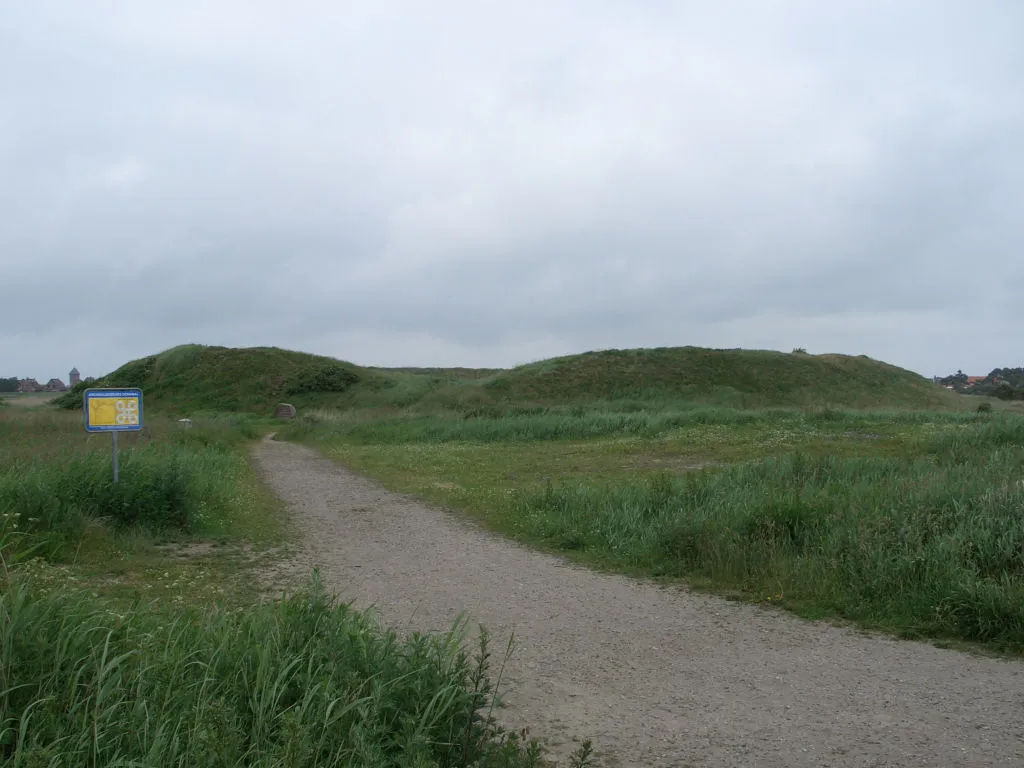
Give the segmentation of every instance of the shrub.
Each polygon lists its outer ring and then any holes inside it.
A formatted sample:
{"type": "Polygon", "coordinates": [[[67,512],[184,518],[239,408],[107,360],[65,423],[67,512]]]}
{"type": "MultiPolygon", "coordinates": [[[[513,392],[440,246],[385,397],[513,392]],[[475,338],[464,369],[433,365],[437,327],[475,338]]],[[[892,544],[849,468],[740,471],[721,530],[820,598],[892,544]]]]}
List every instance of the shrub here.
{"type": "Polygon", "coordinates": [[[297,394],[327,392],[343,392],[359,381],[359,376],[353,371],[341,365],[326,364],[324,365],[311,365],[300,368],[292,379],[287,388],[287,394],[297,394]]]}
{"type": "Polygon", "coordinates": [[[995,396],[1003,400],[1012,400],[1015,396],[1014,388],[1006,382],[1001,382],[995,390],[995,396]]]}
{"type": "Polygon", "coordinates": [[[91,385],[81,380],[67,391],[53,400],[52,404],[60,408],[69,410],[80,409],[83,407],[83,394],[91,385]]]}
{"type": "Polygon", "coordinates": [[[977,407],[976,411],[979,413],[988,413],[992,411],[991,403],[987,402],[981,402],[977,407]]]}

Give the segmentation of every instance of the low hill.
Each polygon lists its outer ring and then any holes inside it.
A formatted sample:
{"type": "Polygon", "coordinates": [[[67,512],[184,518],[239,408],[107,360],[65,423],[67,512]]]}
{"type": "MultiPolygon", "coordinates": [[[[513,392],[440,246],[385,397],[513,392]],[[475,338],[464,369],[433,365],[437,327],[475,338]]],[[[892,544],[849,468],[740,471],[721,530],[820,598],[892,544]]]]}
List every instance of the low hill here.
{"type": "MultiPolygon", "coordinates": [[[[743,350],[716,350],[693,347],[599,351],[542,361],[505,371],[449,368],[366,368],[332,358],[274,348],[232,348],[188,345],[130,362],[92,385],[99,387],[135,386],[144,389],[147,406],[173,412],[232,411],[269,414],[277,402],[288,401],[299,407],[348,408],[407,408],[472,410],[480,406],[572,404],[601,400],[678,401],[739,407],[812,406],[935,408],[952,405],[952,394],[919,375],[869,358],[743,350]]],[[[83,385],[56,401],[67,408],[81,407],[83,385]]]]}
{"type": "MultiPolygon", "coordinates": [[[[358,384],[374,384],[381,375],[344,361],[271,347],[236,348],[196,345],[184,345],[128,363],[93,383],[92,387],[138,387],[144,390],[146,406],[175,411],[229,411],[268,413],[282,400],[301,405],[330,404],[358,384]]],[[[57,404],[69,408],[81,407],[84,385],[77,385],[72,391],[58,399],[57,404]]]]}
{"type": "Polygon", "coordinates": [[[484,386],[502,399],[550,403],[568,403],[584,399],[639,400],[672,398],[709,404],[748,407],[828,405],[855,407],[938,407],[951,404],[949,393],[916,373],[864,357],[734,349],[730,350],[683,347],[675,348],[608,350],[557,358],[516,368],[491,378],[484,386]]]}

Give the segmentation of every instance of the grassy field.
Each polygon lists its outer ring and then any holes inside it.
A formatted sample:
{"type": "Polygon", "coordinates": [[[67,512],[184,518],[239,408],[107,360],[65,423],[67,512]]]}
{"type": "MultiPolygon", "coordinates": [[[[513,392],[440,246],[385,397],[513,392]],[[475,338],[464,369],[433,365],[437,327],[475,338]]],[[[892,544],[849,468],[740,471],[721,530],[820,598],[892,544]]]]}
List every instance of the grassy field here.
{"type": "Polygon", "coordinates": [[[806,616],[849,620],[906,636],[971,642],[1018,653],[1024,648],[1024,419],[1014,412],[805,409],[746,410],[672,406],[665,400],[650,409],[636,403],[517,408],[482,414],[318,412],[280,431],[280,438],[303,440],[349,466],[378,478],[389,486],[466,513],[505,534],[593,565],[645,576],[678,580],[728,595],[778,605],[806,616]]]}
{"type": "MultiPolygon", "coordinates": [[[[100,581],[130,597],[142,597],[131,586],[146,573],[164,564],[167,551],[197,538],[228,551],[246,550],[253,555],[288,541],[285,518],[277,501],[263,488],[248,463],[244,447],[260,433],[254,421],[241,416],[210,419],[196,429],[185,431],[170,419],[149,418],[145,432],[121,435],[121,483],[111,483],[111,436],[85,434],[79,414],[40,409],[10,409],[0,414],[0,531],[7,558],[32,555],[41,574],[49,566],[59,581],[63,568],[74,566],[92,581],[100,581]]],[[[238,564],[214,556],[176,559],[165,581],[195,590],[202,571],[211,588],[229,573],[218,573],[224,567],[237,576],[238,564]]]]}
{"type": "Polygon", "coordinates": [[[44,405],[55,399],[57,395],[53,393],[2,393],[0,396],[0,407],[10,406],[13,407],[35,407],[44,405]]]}
{"type": "MultiPolygon", "coordinates": [[[[191,345],[129,363],[98,384],[146,389],[147,429],[122,438],[121,483],[111,484],[110,438],[82,430],[79,389],[56,401],[67,410],[43,407],[50,396],[0,400],[0,726],[0,758],[12,765],[232,765],[539,766],[541,750],[524,735],[503,733],[489,715],[495,701],[489,648],[466,649],[461,623],[445,636],[398,638],[371,616],[331,602],[315,581],[287,598],[270,599],[264,574],[293,541],[286,517],[246,460],[250,443],[270,428],[282,439],[302,441],[392,487],[457,510],[504,534],[590,565],[696,587],[821,618],[843,620],[899,634],[1018,653],[1024,650],[1024,413],[1007,404],[952,395],[911,373],[865,358],[686,348],[589,353],[501,371],[454,369],[375,369],[279,349],[236,350],[191,345]],[[300,406],[300,419],[286,425],[262,420],[282,398],[300,406]],[[175,421],[186,414],[196,421],[188,431],[175,421]]],[[[572,764],[588,765],[586,746],[572,764]]]]}
{"type": "MultiPolygon", "coordinates": [[[[246,458],[247,447],[265,426],[245,416],[207,417],[188,430],[150,412],[145,433],[122,436],[121,483],[112,485],[109,435],[85,436],[78,413],[9,408],[0,414],[0,761],[13,766],[63,765],[258,766],[540,766],[540,748],[521,735],[502,732],[489,716],[494,699],[492,662],[485,635],[475,653],[466,647],[461,622],[446,635],[399,638],[371,616],[332,602],[315,582],[285,598],[270,601],[260,588],[262,568],[292,536],[279,503],[261,486],[246,458]]],[[[575,764],[587,764],[585,750],[575,764]]]]}
{"type": "Polygon", "coordinates": [[[390,486],[459,511],[506,535],[593,566],[696,587],[814,617],[849,621],[901,635],[1020,653],[1024,643],[1024,414],[1005,404],[950,394],[912,373],[865,358],[686,348],[589,353],[501,371],[453,369],[371,369],[285,350],[185,346],[127,364],[99,384],[145,388],[148,430],[123,439],[122,483],[110,484],[110,437],[83,434],[78,390],[59,400],[63,411],[12,398],[0,411],[0,739],[0,755],[13,766],[42,764],[538,766],[539,747],[493,725],[490,650],[467,651],[458,625],[446,636],[398,638],[371,617],[332,603],[315,584],[287,599],[269,600],[260,575],[292,540],[283,511],[255,476],[245,454],[252,440],[273,427],[281,439],[302,441],[390,486]],[[300,406],[300,419],[288,424],[261,421],[282,398],[300,406]],[[174,420],[194,416],[197,426],[185,431],[174,420]]]}

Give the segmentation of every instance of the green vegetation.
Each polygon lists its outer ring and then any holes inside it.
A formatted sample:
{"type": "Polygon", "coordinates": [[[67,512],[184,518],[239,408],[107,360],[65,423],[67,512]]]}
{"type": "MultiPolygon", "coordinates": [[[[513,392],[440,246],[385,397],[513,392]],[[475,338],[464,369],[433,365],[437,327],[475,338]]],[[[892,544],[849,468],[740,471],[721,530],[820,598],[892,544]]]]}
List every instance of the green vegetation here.
{"type": "Polygon", "coordinates": [[[400,640],[369,616],[330,602],[319,588],[275,604],[256,605],[244,611],[184,609],[172,620],[138,607],[116,612],[73,592],[43,597],[17,582],[0,594],[0,673],[5,693],[0,702],[0,752],[11,766],[59,765],[262,766],[539,766],[539,747],[499,732],[488,717],[493,700],[486,643],[473,661],[464,650],[458,633],[400,640]]]}
{"type": "Polygon", "coordinates": [[[570,403],[595,400],[682,400],[690,403],[755,408],[776,406],[931,407],[949,403],[948,394],[917,374],[864,357],[797,354],[749,350],[715,350],[692,347],[593,352],[531,364],[501,374],[483,384],[487,390],[513,403],[570,403]]]}
{"type": "MultiPolygon", "coordinates": [[[[506,371],[462,369],[370,369],[333,359],[272,348],[236,349],[187,345],[132,362],[96,382],[94,386],[134,386],[144,388],[148,405],[173,413],[229,411],[267,415],[282,398],[305,408],[362,409],[416,408],[422,412],[458,411],[471,414],[476,410],[577,404],[597,401],[642,403],[648,407],[662,403],[751,408],[799,406],[951,408],[957,397],[914,373],[862,357],[740,350],[713,350],[694,347],[604,351],[547,360],[506,371]]],[[[66,408],[81,408],[82,384],[57,401],[66,408]]]]}
{"type": "Polygon", "coordinates": [[[206,417],[187,430],[150,411],[145,432],[122,435],[121,483],[112,485],[109,435],[84,435],[79,414],[37,409],[12,409],[0,414],[0,707],[0,759],[5,765],[316,766],[540,766],[540,748],[523,736],[502,732],[489,715],[496,702],[485,635],[475,656],[466,651],[462,622],[446,635],[398,638],[372,616],[332,602],[317,584],[291,597],[271,602],[260,600],[258,570],[270,547],[287,542],[288,532],[279,504],[260,485],[246,459],[247,447],[263,431],[259,422],[244,416],[206,417]]]}
{"type": "Polygon", "coordinates": [[[648,403],[626,401],[605,403],[599,401],[589,405],[559,406],[485,406],[466,411],[428,413],[412,409],[395,412],[314,410],[306,413],[301,419],[282,428],[281,435],[296,439],[317,432],[327,433],[353,444],[400,444],[414,442],[528,442],[550,440],[580,440],[599,437],[655,438],[669,434],[692,434],[703,443],[708,428],[717,433],[727,428],[735,441],[756,440],[765,429],[787,429],[803,435],[843,435],[843,429],[883,427],[887,429],[912,426],[938,419],[944,423],[958,423],[973,417],[961,412],[936,413],[916,411],[857,411],[825,408],[801,411],[790,409],[744,410],[666,402],[648,403]]]}
{"type": "MultiPolygon", "coordinates": [[[[286,398],[300,405],[307,404],[314,395],[328,403],[334,403],[337,397],[359,381],[372,386],[378,375],[350,364],[328,358],[275,348],[235,349],[197,345],[184,345],[128,363],[89,386],[100,387],[140,387],[145,391],[146,405],[171,413],[247,412],[268,415],[276,403],[286,398]]],[[[82,392],[88,387],[82,382],[56,401],[58,405],[69,409],[82,408],[82,392]]]]}
{"type": "Polygon", "coordinates": [[[768,599],[783,600],[814,615],[834,615],[911,634],[966,639],[1024,651],[1024,481],[1024,421],[1013,419],[923,439],[911,456],[896,458],[809,457],[799,452],[711,472],[627,482],[574,481],[516,496],[509,521],[527,536],[561,549],[590,550],[616,565],[660,575],[691,577],[768,599]]]}
{"type": "MultiPolygon", "coordinates": [[[[396,487],[480,517],[499,531],[590,563],[648,576],[679,578],[724,593],[781,604],[806,615],[838,617],[906,634],[976,641],[1008,648],[1024,648],[1022,573],[1018,545],[1021,498],[1008,479],[1022,476],[1020,420],[1008,405],[986,400],[981,409],[917,375],[864,357],[692,348],[612,350],[552,359],[505,371],[458,369],[365,369],[344,362],[274,349],[233,350],[192,345],[127,364],[101,383],[145,387],[148,407],[160,410],[231,408],[265,413],[284,396],[300,407],[300,420],[280,427],[279,439],[302,440],[396,487]]],[[[183,460],[169,453],[153,458],[154,473],[143,482],[154,513],[137,512],[124,523],[170,519],[160,498],[179,498],[177,528],[188,531],[199,514],[184,499],[219,499],[215,487],[188,494],[178,484],[183,460]]],[[[35,507],[63,504],[79,515],[119,520],[116,509],[137,507],[122,497],[93,493],[95,509],[69,503],[60,483],[38,478],[35,507]]],[[[68,487],[81,486],[86,467],[70,462],[68,487]]]]}
{"type": "MultiPolygon", "coordinates": [[[[301,408],[298,421],[275,425],[279,439],[301,440],[389,485],[474,516],[500,532],[591,565],[695,586],[816,617],[841,619],[907,636],[970,642],[1012,652],[1024,651],[1024,422],[1010,403],[969,401],[906,371],[865,358],[690,348],[594,352],[504,370],[362,368],[337,360],[271,348],[240,350],[190,345],[128,363],[93,386],[140,386],[146,391],[147,429],[123,439],[121,483],[112,486],[109,436],[84,436],[79,414],[33,407],[0,411],[0,689],[0,754],[11,766],[48,764],[538,766],[538,746],[498,728],[488,714],[494,702],[486,644],[473,656],[463,647],[461,623],[445,636],[398,638],[370,616],[331,602],[316,584],[290,598],[262,603],[256,569],[289,535],[279,505],[257,480],[245,454],[275,404],[284,398],[301,408]],[[183,414],[197,419],[190,430],[175,423],[183,414]]],[[[81,407],[82,384],[57,402],[67,408],[81,407]]]]}
{"type": "Polygon", "coordinates": [[[972,382],[969,377],[960,370],[939,380],[941,384],[952,387],[955,391],[965,394],[995,397],[1005,401],[1024,401],[1024,368],[995,368],[981,380],[972,382]]]}
{"type": "Polygon", "coordinates": [[[1024,650],[1024,469],[1024,419],[1010,413],[769,409],[756,411],[700,407],[616,410],[607,404],[512,410],[484,415],[406,413],[385,417],[362,413],[317,413],[281,430],[279,439],[300,439],[396,488],[471,514],[504,533],[590,564],[640,575],[676,579],[733,596],[778,604],[807,616],[840,618],[906,635],[972,641],[1014,651],[1024,650]]]}
{"type": "Polygon", "coordinates": [[[113,485],[110,435],[85,435],[78,415],[26,410],[0,418],[0,536],[9,550],[20,549],[46,554],[49,559],[61,561],[80,545],[86,533],[98,526],[112,533],[129,534],[139,529],[166,537],[181,534],[223,535],[234,532],[251,540],[278,537],[270,514],[252,514],[267,502],[257,498],[256,481],[241,448],[258,433],[250,419],[236,418],[209,419],[197,429],[184,431],[165,419],[152,418],[145,434],[122,434],[121,482],[113,485]]]}

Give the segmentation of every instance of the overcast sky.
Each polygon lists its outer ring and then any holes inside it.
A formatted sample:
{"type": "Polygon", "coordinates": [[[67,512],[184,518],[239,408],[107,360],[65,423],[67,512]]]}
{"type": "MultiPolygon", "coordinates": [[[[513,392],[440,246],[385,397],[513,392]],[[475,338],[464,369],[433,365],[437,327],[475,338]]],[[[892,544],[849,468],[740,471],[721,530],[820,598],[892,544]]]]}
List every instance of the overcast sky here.
{"type": "Polygon", "coordinates": [[[102,375],[125,361],[186,342],[236,346],[277,345],[375,365],[509,366],[554,355],[615,347],[694,345],[867,354],[929,375],[1024,364],[1024,4],[1018,0],[779,0],[450,2],[227,0],[90,2],[5,2],[0,13],[0,376],[102,375]]]}

